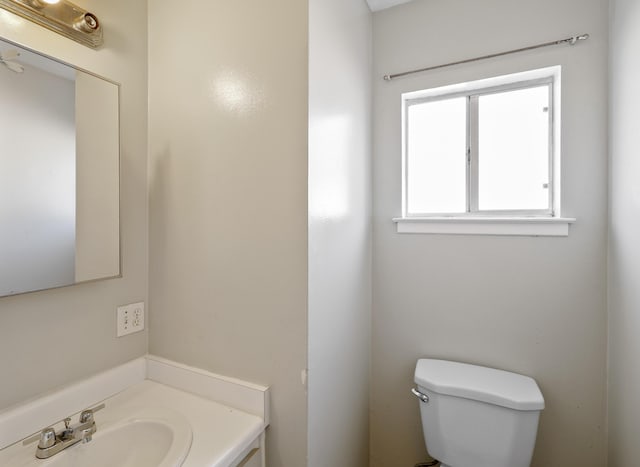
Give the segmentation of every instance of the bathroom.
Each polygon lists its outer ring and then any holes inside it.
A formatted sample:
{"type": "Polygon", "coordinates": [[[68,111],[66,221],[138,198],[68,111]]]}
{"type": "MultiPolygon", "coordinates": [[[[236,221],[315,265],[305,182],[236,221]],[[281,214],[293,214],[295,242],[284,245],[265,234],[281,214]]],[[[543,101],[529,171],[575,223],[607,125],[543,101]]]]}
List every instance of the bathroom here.
{"type": "Polygon", "coordinates": [[[635,62],[640,42],[640,7],[635,0],[414,0],[409,2],[348,0],[197,2],[75,0],[78,5],[97,14],[104,28],[104,45],[95,51],[0,9],[0,36],[120,83],[120,225],[122,277],[0,298],[0,410],[149,354],[227,376],[270,386],[270,418],[266,449],[268,467],[388,467],[411,466],[427,459],[417,402],[410,392],[416,360],[425,357],[462,361],[522,373],[537,380],[545,399],[532,466],[633,466],[640,453],[636,438],[640,397],[639,295],[633,279],[640,275],[638,192],[634,178],[633,127],[639,67],[635,62]],[[398,234],[393,219],[401,215],[400,98],[401,93],[557,65],[562,66],[562,215],[576,219],[565,237],[398,234]],[[586,32],[590,39],[574,46],[551,47],[442,69],[388,82],[383,75],[520,48],[586,32]],[[148,321],[145,331],[116,338],[116,307],[145,301],[148,321]]]}

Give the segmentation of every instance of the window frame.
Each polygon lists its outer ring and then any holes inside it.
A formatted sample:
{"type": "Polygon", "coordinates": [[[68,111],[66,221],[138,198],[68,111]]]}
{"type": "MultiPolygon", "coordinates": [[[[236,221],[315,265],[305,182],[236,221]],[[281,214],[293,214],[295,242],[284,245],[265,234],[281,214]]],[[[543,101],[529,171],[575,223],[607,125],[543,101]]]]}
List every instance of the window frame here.
{"type": "Polygon", "coordinates": [[[560,66],[546,68],[436,88],[420,90],[402,94],[402,219],[410,220],[429,219],[510,219],[534,218],[545,219],[560,218],[560,76],[561,70],[560,66]],[[548,191],[549,202],[546,209],[490,210],[479,210],[479,140],[478,99],[482,96],[511,91],[534,88],[548,85],[549,92],[548,113],[549,122],[548,149],[549,162],[548,191]],[[411,106],[425,103],[457,98],[462,97],[467,98],[466,137],[466,145],[467,151],[465,192],[466,212],[438,213],[408,213],[408,186],[409,172],[408,149],[408,114],[411,106]]]}

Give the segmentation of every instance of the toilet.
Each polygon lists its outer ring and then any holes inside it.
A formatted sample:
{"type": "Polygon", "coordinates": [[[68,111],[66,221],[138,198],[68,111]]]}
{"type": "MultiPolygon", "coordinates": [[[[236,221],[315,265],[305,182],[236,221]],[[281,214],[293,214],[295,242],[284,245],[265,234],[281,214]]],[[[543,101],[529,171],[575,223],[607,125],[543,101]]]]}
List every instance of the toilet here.
{"type": "Polygon", "coordinates": [[[544,407],[544,399],[538,386],[532,378],[510,372],[457,362],[431,359],[420,359],[417,363],[414,377],[417,388],[411,390],[419,399],[423,431],[427,449],[430,455],[441,462],[441,467],[529,467],[534,449],[540,412],[544,407]]]}

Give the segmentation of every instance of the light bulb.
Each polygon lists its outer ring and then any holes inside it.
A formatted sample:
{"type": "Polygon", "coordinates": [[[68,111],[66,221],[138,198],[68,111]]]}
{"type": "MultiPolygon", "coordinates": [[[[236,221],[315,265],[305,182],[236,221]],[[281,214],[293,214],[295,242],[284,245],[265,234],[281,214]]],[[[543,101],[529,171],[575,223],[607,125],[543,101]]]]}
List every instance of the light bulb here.
{"type": "Polygon", "coordinates": [[[43,1],[45,3],[53,5],[54,4],[60,3],[58,2],[61,0],[40,0],[43,1]]]}

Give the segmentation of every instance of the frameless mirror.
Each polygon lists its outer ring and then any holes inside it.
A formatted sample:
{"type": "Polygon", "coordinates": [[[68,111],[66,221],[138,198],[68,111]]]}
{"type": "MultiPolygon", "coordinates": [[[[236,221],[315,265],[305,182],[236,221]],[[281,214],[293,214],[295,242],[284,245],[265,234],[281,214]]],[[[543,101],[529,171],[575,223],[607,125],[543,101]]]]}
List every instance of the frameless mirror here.
{"type": "Polygon", "coordinates": [[[120,276],[119,189],[119,85],[108,80],[70,66],[4,40],[0,40],[0,181],[0,296],[11,295],[120,276]]]}

